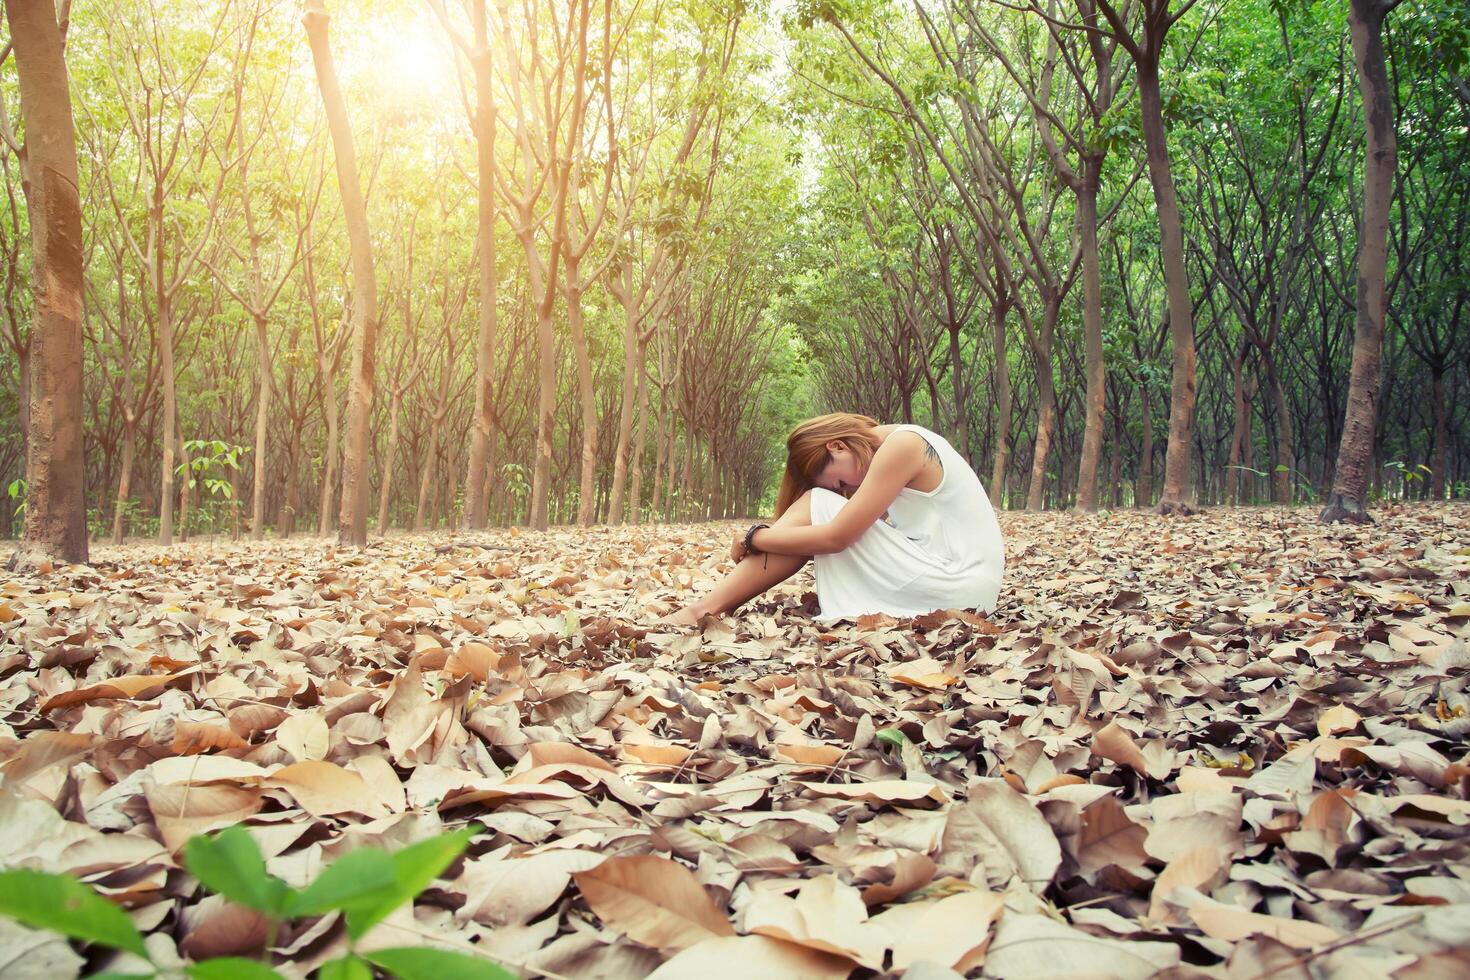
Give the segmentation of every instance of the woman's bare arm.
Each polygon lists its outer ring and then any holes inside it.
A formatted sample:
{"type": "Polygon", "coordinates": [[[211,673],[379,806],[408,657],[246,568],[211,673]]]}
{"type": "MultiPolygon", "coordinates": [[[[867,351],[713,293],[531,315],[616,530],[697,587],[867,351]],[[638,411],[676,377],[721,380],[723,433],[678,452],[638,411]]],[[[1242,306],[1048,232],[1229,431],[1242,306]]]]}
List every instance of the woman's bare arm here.
{"type": "Polygon", "coordinates": [[[840,552],[850,546],[885,513],[902,489],[919,474],[925,464],[926,441],[915,432],[901,431],[892,434],[881,444],[855,494],[830,523],[823,525],[763,528],[755,533],[751,541],[758,551],[789,555],[816,555],[840,552]]]}

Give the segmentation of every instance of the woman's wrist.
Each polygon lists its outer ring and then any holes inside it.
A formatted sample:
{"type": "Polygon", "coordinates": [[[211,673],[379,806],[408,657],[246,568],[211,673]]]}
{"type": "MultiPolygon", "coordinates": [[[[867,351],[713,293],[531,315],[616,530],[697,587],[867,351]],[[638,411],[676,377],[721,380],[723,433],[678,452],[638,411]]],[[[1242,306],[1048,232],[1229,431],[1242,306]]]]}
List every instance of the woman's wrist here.
{"type": "Polygon", "coordinates": [[[755,541],[755,536],[760,530],[769,529],[770,524],[759,523],[754,525],[747,531],[744,541],[746,551],[751,554],[760,554],[762,551],[755,541]]]}

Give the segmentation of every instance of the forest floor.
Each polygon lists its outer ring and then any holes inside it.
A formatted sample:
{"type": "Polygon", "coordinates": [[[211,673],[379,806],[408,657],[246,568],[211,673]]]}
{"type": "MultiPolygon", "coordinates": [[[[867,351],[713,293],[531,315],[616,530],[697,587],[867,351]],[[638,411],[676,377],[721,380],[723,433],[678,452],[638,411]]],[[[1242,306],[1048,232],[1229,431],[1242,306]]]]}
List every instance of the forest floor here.
{"type": "MultiPolygon", "coordinates": [[[[702,590],[722,569],[734,524],[391,537],[357,553],[317,539],[95,549],[92,565],[0,572],[0,863],[75,873],[128,908],[158,959],[258,953],[268,934],[257,914],[206,895],[179,863],[189,836],[243,822],[278,876],[301,886],[338,855],[366,844],[394,849],[472,819],[486,829],[434,887],[371,931],[362,946],[432,943],[481,952],[528,976],[585,977],[986,976],[1441,976],[1470,971],[1470,506],[1380,506],[1370,527],[1320,527],[1312,510],[1222,509],[1174,520],[1139,512],[1004,514],[1007,572],[998,610],[818,625],[806,573],[744,611],[688,632],[660,630],[651,614],[702,590]]],[[[293,924],[274,937],[278,969],[302,976],[348,943],[335,914],[293,924]]]]}

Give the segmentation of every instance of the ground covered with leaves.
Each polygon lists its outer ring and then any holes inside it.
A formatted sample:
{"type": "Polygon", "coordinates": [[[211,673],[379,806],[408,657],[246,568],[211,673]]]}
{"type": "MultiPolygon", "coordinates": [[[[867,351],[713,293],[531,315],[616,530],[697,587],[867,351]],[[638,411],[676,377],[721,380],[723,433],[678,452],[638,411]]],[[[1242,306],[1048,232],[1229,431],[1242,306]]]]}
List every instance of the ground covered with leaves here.
{"type": "MultiPolygon", "coordinates": [[[[385,539],[358,553],[315,540],[97,549],[92,565],[0,572],[0,863],[76,875],[127,908],[159,961],[233,954],[272,957],[283,974],[305,975],[346,943],[335,913],[270,934],[259,914],[208,895],[182,867],[179,853],[190,836],[241,823],[258,841],[272,873],[302,885],[338,856],[366,845],[395,849],[471,821],[485,829],[435,886],[372,931],[361,945],[435,944],[482,953],[529,977],[1123,976],[1443,976],[1470,971],[1470,507],[1422,505],[1380,510],[1372,527],[1320,527],[1313,512],[1247,508],[1173,520],[1142,513],[1003,515],[1008,567],[999,609],[818,624],[807,574],[733,616],[681,633],[652,625],[656,614],[700,591],[724,568],[732,525],[459,534],[385,539]]],[[[46,937],[3,922],[0,947],[43,951],[62,973],[129,963],[46,937]]]]}

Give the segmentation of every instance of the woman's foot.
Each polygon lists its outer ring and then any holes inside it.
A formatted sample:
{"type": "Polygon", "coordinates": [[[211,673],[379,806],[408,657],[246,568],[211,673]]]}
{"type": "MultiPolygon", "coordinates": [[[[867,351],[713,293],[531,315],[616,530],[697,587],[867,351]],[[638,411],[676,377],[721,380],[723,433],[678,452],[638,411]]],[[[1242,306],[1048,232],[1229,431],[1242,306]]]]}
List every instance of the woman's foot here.
{"type": "Polygon", "coordinates": [[[695,607],[691,605],[664,616],[655,621],[658,625],[679,626],[693,626],[698,624],[701,614],[695,607]]]}

